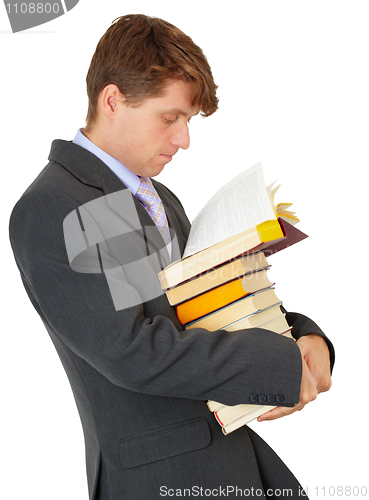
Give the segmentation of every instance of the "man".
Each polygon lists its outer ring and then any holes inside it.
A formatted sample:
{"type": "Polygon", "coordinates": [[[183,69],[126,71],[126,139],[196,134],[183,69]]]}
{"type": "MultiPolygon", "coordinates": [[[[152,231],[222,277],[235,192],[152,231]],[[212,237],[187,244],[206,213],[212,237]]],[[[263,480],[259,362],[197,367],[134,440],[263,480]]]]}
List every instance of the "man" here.
{"type": "Polygon", "coordinates": [[[201,50],[177,28],[161,20],[138,15],[120,17],[109,29],[99,42],[87,76],[89,107],[86,127],[77,133],[74,142],[54,141],[49,157],[50,162],[24,194],[13,210],[10,227],[11,242],[25,288],[54,342],[70,381],[82,421],[85,437],[89,497],[94,500],[149,499],[191,493],[194,497],[201,489],[219,497],[226,487],[229,499],[235,497],[237,488],[273,498],[273,491],[290,488],[299,497],[299,483],[275,454],[253,431],[244,427],[225,437],[203,401],[210,399],[232,405],[250,402],[250,397],[265,392],[282,404],[261,418],[278,418],[298,410],[330,386],[330,374],[334,353],[330,342],[314,322],[300,314],[286,313],[297,342],[259,328],[229,333],[222,331],[210,332],[200,329],[185,331],[159,288],[156,276],[160,268],[181,256],[189,231],[189,223],[178,199],[167,188],[150,178],[156,176],[179,150],[189,148],[188,121],[199,113],[209,116],[217,110],[216,89],[209,66],[201,50]],[[158,210],[162,221],[156,221],[158,210]]]}

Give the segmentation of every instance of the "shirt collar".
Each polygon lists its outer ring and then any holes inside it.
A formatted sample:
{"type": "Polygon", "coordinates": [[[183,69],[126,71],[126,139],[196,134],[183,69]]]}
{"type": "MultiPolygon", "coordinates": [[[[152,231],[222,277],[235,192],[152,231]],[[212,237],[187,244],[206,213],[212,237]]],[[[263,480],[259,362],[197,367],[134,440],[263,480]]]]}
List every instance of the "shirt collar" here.
{"type": "Polygon", "coordinates": [[[82,133],[82,129],[79,129],[76,134],[73,142],[83,148],[89,151],[97,157],[107,165],[114,173],[127,187],[131,192],[135,196],[140,184],[140,178],[135,174],[125,167],[124,165],[97,146],[92,142],[82,133]]]}

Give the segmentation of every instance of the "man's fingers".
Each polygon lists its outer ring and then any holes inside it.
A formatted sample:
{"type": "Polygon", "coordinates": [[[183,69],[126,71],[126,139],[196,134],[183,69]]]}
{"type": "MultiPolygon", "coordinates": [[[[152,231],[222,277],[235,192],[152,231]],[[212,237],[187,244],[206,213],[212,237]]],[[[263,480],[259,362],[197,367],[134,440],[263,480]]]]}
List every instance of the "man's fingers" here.
{"type": "Polygon", "coordinates": [[[318,391],[315,382],[314,378],[311,373],[304,359],[302,359],[302,364],[303,366],[301,383],[300,390],[300,396],[299,403],[292,408],[286,407],[279,407],[272,410],[260,416],[258,419],[259,422],[269,420],[273,420],[291,414],[304,408],[305,405],[312,401],[316,399],[318,395],[318,391]]]}
{"type": "Polygon", "coordinates": [[[295,411],[299,411],[303,409],[305,405],[303,405],[299,403],[295,405],[295,406],[291,408],[285,407],[278,407],[271,410],[262,415],[257,419],[259,422],[264,421],[274,420],[291,414],[295,412],[295,411]]]}
{"type": "Polygon", "coordinates": [[[302,357],[306,362],[314,378],[318,393],[328,391],[332,385],[331,378],[330,363],[329,350],[324,339],[318,335],[314,334],[311,334],[301,338],[297,342],[297,344],[300,349],[302,357]]]}
{"type": "Polygon", "coordinates": [[[323,376],[319,383],[317,389],[318,389],[318,393],[325,392],[327,392],[332,386],[332,381],[330,377],[326,377],[325,379],[323,376]]]}

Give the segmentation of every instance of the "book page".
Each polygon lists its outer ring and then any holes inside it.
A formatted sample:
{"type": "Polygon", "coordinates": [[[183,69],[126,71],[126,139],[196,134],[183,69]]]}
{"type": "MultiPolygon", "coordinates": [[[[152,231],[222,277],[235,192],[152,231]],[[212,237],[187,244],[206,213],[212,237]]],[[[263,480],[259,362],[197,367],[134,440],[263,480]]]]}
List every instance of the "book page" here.
{"type": "Polygon", "coordinates": [[[258,163],[233,179],[217,192],[204,207],[193,221],[185,251],[183,257],[193,254],[225,239],[235,235],[251,227],[267,220],[276,219],[265,185],[261,163],[258,163]]]}

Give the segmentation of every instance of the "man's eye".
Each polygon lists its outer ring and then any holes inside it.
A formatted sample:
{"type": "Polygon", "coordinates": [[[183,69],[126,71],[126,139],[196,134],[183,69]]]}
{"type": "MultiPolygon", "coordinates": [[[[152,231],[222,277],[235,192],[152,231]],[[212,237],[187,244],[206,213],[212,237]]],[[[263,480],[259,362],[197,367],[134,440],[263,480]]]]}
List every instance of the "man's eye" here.
{"type": "Polygon", "coordinates": [[[171,118],[167,117],[164,117],[164,122],[169,124],[170,123],[174,123],[177,119],[177,117],[171,118]]]}

